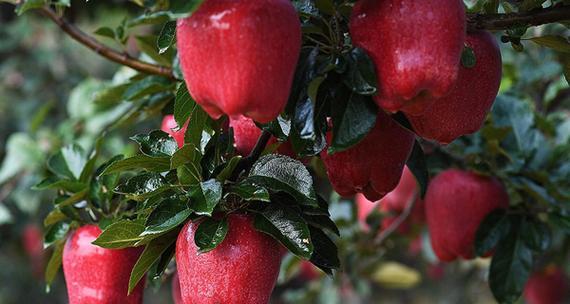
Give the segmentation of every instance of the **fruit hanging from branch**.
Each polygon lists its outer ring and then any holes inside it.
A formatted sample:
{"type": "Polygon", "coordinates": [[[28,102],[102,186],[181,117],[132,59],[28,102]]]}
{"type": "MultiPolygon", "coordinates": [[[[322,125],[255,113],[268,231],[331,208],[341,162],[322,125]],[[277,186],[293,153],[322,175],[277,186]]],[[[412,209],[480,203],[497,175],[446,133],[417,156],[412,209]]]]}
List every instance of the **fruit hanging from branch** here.
{"type": "MultiPolygon", "coordinates": [[[[368,200],[375,201],[380,199],[395,188],[398,184],[407,159],[411,152],[414,142],[414,134],[402,127],[380,109],[375,126],[362,141],[345,151],[330,154],[325,150],[321,155],[330,181],[335,190],[342,196],[351,196],[357,193],[363,193],[368,200]]],[[[326,138],[330,144],[330,133],[326,138]]]]}
{"type": "Polygon", "coordinates": [[[562,304],[568,293],[570,287],[570,283],[563,270],[555,265],[549,265],[543,270],[537,272],[531,275],[525,286],[524,293],[524,299],[529,304],[562,304]]]}
{"type": "Polygon", "coordinates": [[[254,229],[252,216],[231,213],[227,218],[229,229],[222,243],[212,250],[205,253],[199,253],[199,249],[194,241],[195,235],[200,223],[188,222],[179,234],[176,246],[176,258],[181,290],[181,295],[184,303],[194,303],[213,304],[217,303],[256,304],[268,303],[278,276],[282,255],[282,247],[278,242],[269,236],[254,229]]]}
{"type": "MultiPolygon", "coordinates": [[[[234,140],[236,151],[239,155],[246,156],[250,154],[254,148],[260,136],[262,131],[258,128],[253,120],[244,116],[240,116],[235,118],[230,119],[229,125],[233,128],[234,140]]],[[[292,157],[296,156],[289,142],[284,142],[278,147],[277,152],[278,153],[292,157]]],[[[268,145],[277,143],[277,139],[273,137],[269,140],[268,145]]]]}
{"type": "Polygon", "coordinates": [[[431,0],[427,1],[401,0],[378,1],[374,0],[360,0],[355,5],[350,22],[350,32],[354,45],[365,49],[375,64],[379,85],[379,94],[374,97],[377,105],[390,112],[402,111],[417,114],[426,110],[434,97],[438,98],[449,94],[457,78],[461,54],[465,38],[465,16],[463,0],[431,0]]]}
{"type": "Polygon", "coordinates": [[[500,50],[495,38],[490,33],[483,31],[467,34],[466,44],[473,52],[475,64],[467,67],[465,62],[460,67],[458,79],[450,93],[446,96],[435,100],[430,107],[418,116],[409,113],[407,117],[417,134],[423,138],[435,140],[446,145],[460,136],[473,133],[480,129],[497,95],[501,79],[502,64],[500,50]]]}
{"type": "Polygon", "coordinates": [[[114,303],[141,304],[143,299],[144,279],[139,283],[128,296],[128,287],[131,271],[142,251],[142,248],[106,249],[91,243],[101,234],[101,229],[95,225],[86,225],[77,229],[68,239],[63,250],[63,267],[70,304],[114,303]]]}
{"type": "Polygon", "coordinates": [[[456,169],[448,169],[431,180],[425,199],[426,217],[432,247],[437,257],[442,261],[452,261],[458,258],[469,259],[474,258],[474,242],[477,229],[488,214],[499,208],[509,208],[509,197],[503,185],[495,178],[479,175],[475,173],[456,169]]]}
{"type": "Polygon", "coordinates": [[[177,44],[184,78],[190,93],[209,115],[216,119],[225,113],[231,117],[243,115],[261,123],[266,123],[274,119],[284,108],[288,98],[301,46],[301,28],[297,13],[289,0],[238,1],[220,0],[206,0],[189,18],[179,20],[177,30],[177,44]]]}
{"type": "Polygon", "coordinates": [[[175,139],[179,147],[182,147],[184,144],[184,137],[187,129],[188,123],[188,121],[183,127],[179,128],[178,125],[175,120],[173,115],[166,115],[163,119],[161,126],[161,130],[167,133],[175,139]]]}

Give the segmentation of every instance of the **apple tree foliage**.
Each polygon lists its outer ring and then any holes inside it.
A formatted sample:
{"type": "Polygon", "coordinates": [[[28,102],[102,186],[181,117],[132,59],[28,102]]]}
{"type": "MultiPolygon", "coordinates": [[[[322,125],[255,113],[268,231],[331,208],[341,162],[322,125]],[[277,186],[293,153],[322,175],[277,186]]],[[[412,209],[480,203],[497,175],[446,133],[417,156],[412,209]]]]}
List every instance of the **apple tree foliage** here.
{"type": "MultiPolygon", "coordinates": [[[[106,248],[145,247],[132,272],[130,286],[134,286],[146,274],[151,284],[159,284],[173,257],[177,234],[187,220],[204,219],[194,240],[204,253],[221,243],[228,228],[227,221],[214,214],[244,209],[255,215],[255,228],[276,238],[295,256],[307,260],[334,277],[334,282],[339,285],[358,277],[378,278],[378,262],[390,255],[377,255],[391,248],[371,233],[359,232],[354,223],[353,208],[321,185],[325,179],[318,155],[326,148],[331,153],[343,151],[358,143],[374,126],[378,109],[371,97],[379,91],[373,64],[364,51],[352,46],[347,27],[353,1],[327,0],[294,0],[302,22],[303,45],[288,103],[283,113],[275,121],[258,127],[280,139],[259,155],[239,156],[234,152],[232,130],[224,128],[227,119],[213,120],[192,99],[183,81],[175,46],[176,19],[190,15],[200,4],[201,0],[131,0],[140,7],[138,15],[124,19],[117,27],[102,25],[90,34],[126,49],[129,41],[135,41],[141,60],[171,69],[171,75],[155,75],[122,68],[110,82],[85,81],[73,90],[68,105],[70,111],[78,120],[86,119],[97,132],[80,141],[72,137],[62,141],[58,150],[45,161],[44,179],[33,187],[39,190],[57,190],[53,209],[45,219],[45,246],[54,249],[45,274],[49,286],[61,265],[62,250],[67,234],[82,223],[98,222],[104,231],[94,244],[106,248]],[[113,151],[113,130],[166,114],[173,114],[179,126],[190,120],[183,147],[179,148],[173,138],[161,130],[140,130],[129,137],[138,150],[113,151]],[[271,154],[283,141],[289,141],[300,160],[271,154]],[[327,148],[325,135],[329,131],[328,116],[335,120],[331,145],[327,148]],[[98,120],[87,117],[90,108],[95,109],[98,120]],[[152,28],[138,35],[142,27],[152,28]],[[74,92],[82,97],[73,99],[74,92]]],[[[481,225],[476,237],[475,252],[482,255],[494,248],[488,278],[490,289],[498,302],[511,303],[518,299],[532,270],[547,259],[567,260],[570,228],[570,120],[568,116],[568,82],[570,75],[570,47],[567,22],[554,22],[539,29],[515,24],[497,33],[503,43],[504,75],[500,93],[484,126],[479,132],[459,139],[445,147],[418,139],[408,163],[425,193],[430,177],[448,167],[458,167],[497,177],[507,187],[511,201],[510,209],[491,213],[481,225]],[[548,57],[548,66],[537,64],[548,57]]],[[[481,0],[468,2],[470,14],[522,13],[564,7],[564,1],[502,1],[481,0]]],[[[17,14],[31,13],[49,6],[63,12],[71,6],[68,0],[3,1],[15,4],[17,14]]],[[[12,154],[9,149],[0,176],[0,183],[9,179],[25,167],[7,169],[12,154]]],[[[368,218],[374,232],[381,215],[375,213],[368,218]]],[[[392,117],[406,128],[412,128],[403,116],[397,114],[392,117]]],[[[473,64],[473,54],[465,50],[462,64],[473,64]]],[[[8,148],[28,139],[13,137],[8,148]]],[[[29,155],[34,162],[41,162],[41,156],[29,155]]]]}

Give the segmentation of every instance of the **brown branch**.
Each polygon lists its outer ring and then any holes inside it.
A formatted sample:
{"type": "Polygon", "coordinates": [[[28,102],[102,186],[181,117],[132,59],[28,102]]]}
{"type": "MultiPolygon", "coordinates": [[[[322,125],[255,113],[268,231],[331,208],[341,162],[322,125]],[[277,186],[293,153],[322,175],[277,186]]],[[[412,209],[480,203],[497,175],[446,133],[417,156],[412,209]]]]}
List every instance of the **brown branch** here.
{"type": "Polygon", "coordinates": [[[103,44],[79,29],[48,7],[40,8],[41,12],[55,23],[66,33],[72,38],[100,55],[112,61],[129,67],[143,73],[163,76],[171,79],[175,79],[171,68],[144,62],[136,59],[127,54],[115,50],[103,44]]]}
{"type": "Polygon", "coordinates": [[[502,14],[468,14],[467,19],[467,27],[469,31],[479,30],[483,29],[490,30],[504,30],[515,27],[524,26],[535,26],[550,23],[564,21],[570,21],[570,6],[562,5],[543,9],[538,9],[526,12],[502,14]]]}
{"type": "Polygon", "coordinates": [[[380,246],[391,234],[395,232],[402,223],[408,218],[412,211],[415,205],[418,200],[415,194],[407,203],[404,210],[398,217],[395,221],[390,224],[390,226],[380,232],[377,236],[374,241],[375,246],[380,246]]]}

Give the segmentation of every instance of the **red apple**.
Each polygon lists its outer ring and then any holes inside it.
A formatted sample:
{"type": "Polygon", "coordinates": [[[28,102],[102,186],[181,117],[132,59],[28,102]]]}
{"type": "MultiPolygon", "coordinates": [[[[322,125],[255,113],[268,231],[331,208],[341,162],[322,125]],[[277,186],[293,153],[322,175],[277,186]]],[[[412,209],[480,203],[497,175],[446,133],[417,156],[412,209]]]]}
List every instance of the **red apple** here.
{"type": "Polygon", "coordinates": [[[188,222],[179,234],[176,246],[176,258],[182,297],[184,303],[214,304],[219,303],[248,304],[264,304],[268,303],[279,273],[282,254],[280,244],[269,236],[254,229],[252,217],[248,215],[230,214],[228,218],[229,230],[223,242],[210,252],[199,254],[199,250],[194,241],[194,236],[199,224],[195,222],[188,222]]]}
{"type": "Polygon", "coordinates": [[[173,137],[176,141],[179,147],[182,147],[184,144],[184,136],[186,132],[188,124],[188,122],[181,128],[179,128],[177,123],[175,120],[173,115],[166,115],[163,119],[161,127],[161,130],[167,133],[173,137]]]}
{"type": "MultiPolygon", "coordinates": [[[[375,201],[380,199],[396,187],[400,179],[405,164],[411,152],[414,142],[414,134],[402,127],[394,121],[383,111],[379,111],[376,124],[363,140],[347,150],[330,155],[326,150],[321,153],[329,179],[336,192],[343,196],[351,196],[357,193],[363,193],[368,200],[375,201]]],[[[329,133],[327,139],[330,145],[331,137],[329,133]]]]}
{"type": "Polygon", "coordinates": [[[174,304],[183,304],[182,298],[181,295],[180,283],[179,279],[178,274],[179,273],[175,272],[172,279],[172,295],[174,302],[174,304]]]}
{"type": "Polygon", "coordinates": [[[29,259],[33,274],[37,277],[42,277],[44,269],[44,259],[43,238],[43,234],[41,230],[37,225],[33,224],[27,224],[23,230],[22,239],[23,246],[28,258],[29,259]]]}
{"type": "Polygon", "coordinates": [[[549,266],[543,271],[532,274],[525,286],[524,293],[524,299],[529,304],[562,304],[567,297],[569,287],[567,278],[562,269],[555,266],[549,266]]]}
{"type": "MultiPolygon", "coordinates": [[[[237,153],[243,156],[249,155],[254,148],[261,134],[261,130],[256,125],[252,119],[242,116],[241,116],[230,119],[229,125],[233,128],[234,136],[234,141],[237,153]]],[[[291,157],[295,157],[295,153],[290,143],[288,142],[284,142],[278,147],[277,152],[280,154],[286,155],[291,157]]],[[[272,137],[268,143],[268,145],[276,143],[278,139],[272,137]]]]}
{"type": "Polygon", "coordinates": [[[471,172],[454,169],[448,169],[435,177],[430,183],[425,199],[427,223],[433,249],[438,258],[443,261],[451,261],[457,258],[470,259],[474,257],[474,241],[476,232],[484,218],[495,209],[502,208],[507,208],[509,204],[509,197],[504,187],[497,179],[476,174],[471,172]]]}
{"type": "Polygon", "coordinates": [[[142,252],[142,248],[107,249],[91,244],[101,234],[101,229],[95,225],[87,225],[77,229],[66,242],[63,253],[63,267],[70,304],[81,304],[114,303],[137,304],[142,303],[144,287],[144,280],[141,281],[128,297],[128,284],[132,268],[142,252]]]}
{"type": "Polygon", "coordinates": [[[407,116],[415,131],[419,136],[446,144],[463,135],[473,133],[480,129],[497,95],[501,81],[502,67],[500,49],[495,39],[489,32],[479,31],[467,36],[466,43],[474,52],[476,60],[475,66],[469,68],[464,66],[460,67],[458,79],[450,94],[434,101],[431,107],[418,116],[411,115],[407,116]]]}
{"type": "Polygon", "coordinates": [[[389,214],[382,219],[381,229],[388,229],[406,208],[410,200],[417,200],[411,213],[407,219],[399,227],[397,231],[401,234],[408,234],[414,226],[424,223],[424,212],[423,203],[419,196],[419,190],[416,179],[409,169],[405,166],[403,173],[399,182],[395,189],[389,193],[383,198],[376,202],[372,202],[366,199],[361,193],[356,196],[357,210],[357,216],[360,223],[364,229],[368,229],[366,219],[371,212],[377,207],[383,214],[389,214]]]}
{"type": "Polygon", "coordinates": [[[441,97],[448,94],[457,78],[460,59],[465,38],[465,16],[463,0],[426,0],[422,1],[412,0],[360,0],[355,5],[350,22],[350,31],[354,45],[365,49],[375,64],[379,85],[379,94],[374,97],[379,106],[390,112],[403,111],[407,113],[421,113],[428,105],[433,97],[441,97]]]}
{"type": "Polygon", "coordinates": [[[315,266],[310,262],[308,261],[302,260],[299,266],[299,272],[298,277],[302,280],[307,282],[319,279],[321,276],[321,271],[315,266]]]}
{"type": "Polygon", "coordinates": [[[276,118],[286,105],[301,47],[301,27],[299,18],[290,0],[206,0],[189,18],[179,20],[177,30],[177,43],[183,74],[190,93],[209,115],[216,119],[225,114],[232,117],[242,115],[249,117],[258,122],[266,123],[276,118]]]}

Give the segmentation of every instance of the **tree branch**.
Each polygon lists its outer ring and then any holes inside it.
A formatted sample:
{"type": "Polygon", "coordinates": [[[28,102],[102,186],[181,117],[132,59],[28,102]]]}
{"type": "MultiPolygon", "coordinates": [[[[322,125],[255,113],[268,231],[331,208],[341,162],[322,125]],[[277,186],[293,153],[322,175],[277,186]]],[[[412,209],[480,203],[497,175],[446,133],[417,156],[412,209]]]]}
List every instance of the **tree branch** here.
{"type": "Polygon", "coordinates": [[[144,62],[132,57],[126,53],[119,52],[103,44],[79,29],[48,7],[40,8],[41,12],[55,23],[66,33],[72,38],[102,56],[114,62],[124,65],[141,72],[148,74],[160,75],[171,79],[175,79],[171,68],[148,63],[144,62]]]}
{"type": "Polygon", "coordinates": [[[520,26],[533,26],[562,21],[570,21],[570,6],[565,5],[541,9],[536,9],[531,11],[518,13],[498,14],[467,14],[467,27],[469,31],[480,30],[503,30],[520,26]]]}
{"type": "Polygon", "coordinates": [[[272,135],[269,131],[263,130],[262,133],[258,139],[255,146],[248,156],[240,160],[238,164],[234,170],[231,180],[236,181],[242,171],[248,171],[254,163],[258,160],[272,135]]]}
{"type": "Polygon", "coordinates": [[[386,239],[393,233],[397,230],[400,225],[408,218],[412,211],[415,205],[418,200],[415,194],[407,203],[405,209],[398,217],[395,221],[390,224],[390,226],[380,232],[375,239],[374,244],[379,247],[384,241],[386,239]]]}

